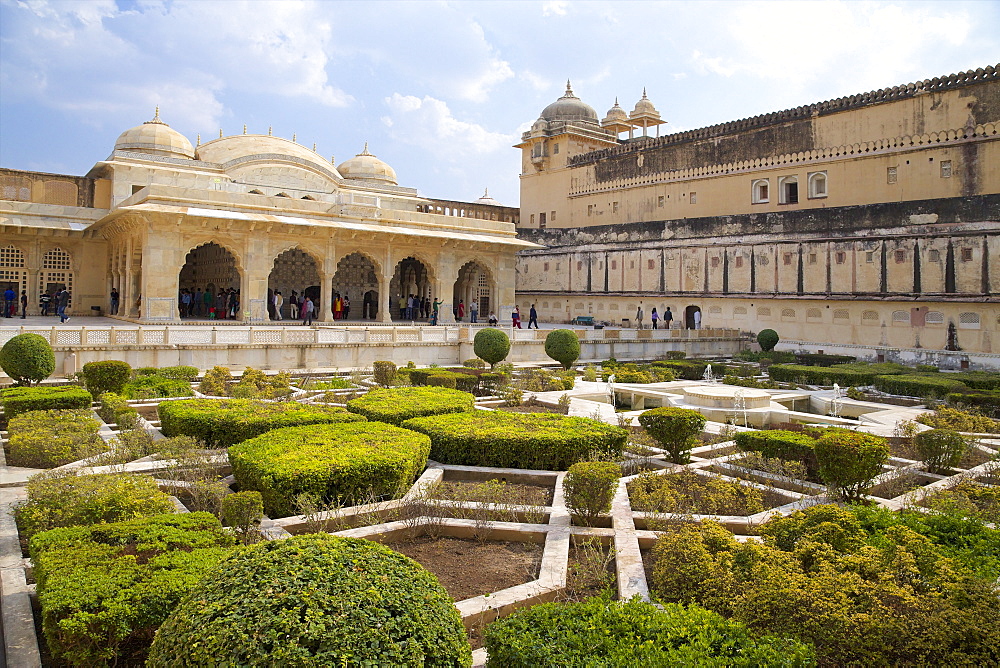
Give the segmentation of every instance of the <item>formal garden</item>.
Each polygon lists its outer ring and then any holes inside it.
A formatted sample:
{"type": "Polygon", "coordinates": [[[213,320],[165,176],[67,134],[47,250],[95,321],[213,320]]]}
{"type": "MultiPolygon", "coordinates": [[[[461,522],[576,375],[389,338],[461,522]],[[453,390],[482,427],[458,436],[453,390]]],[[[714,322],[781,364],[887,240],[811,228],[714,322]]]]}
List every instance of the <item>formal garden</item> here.
{"type": "Polygon", "coordinates": [[[679,353],[643,362],[579,362],[580,345],[570,330],[553,330],[537,366],[506,364],[510,343],[500,330],[483,329],[475,336],[475,358],[449,369],[377,362],[371,368],[327,375],[194,367],[132,368],[120,361],[89,362],[76,377],[56,380],[49,344],[31,333],[12,338],[0,352],[0,364],[17,385],[1,392],[2,607],[8,664],[61,666],[348,665],[532,666],[711,665],[772,666],[929,664],[998,665],[1000,652],[995,620],[1000,607],[1000,373],[941,371],[827,355],[778,353],[765,335],[760,351],[718,360],[687,359],[679,353]]]}

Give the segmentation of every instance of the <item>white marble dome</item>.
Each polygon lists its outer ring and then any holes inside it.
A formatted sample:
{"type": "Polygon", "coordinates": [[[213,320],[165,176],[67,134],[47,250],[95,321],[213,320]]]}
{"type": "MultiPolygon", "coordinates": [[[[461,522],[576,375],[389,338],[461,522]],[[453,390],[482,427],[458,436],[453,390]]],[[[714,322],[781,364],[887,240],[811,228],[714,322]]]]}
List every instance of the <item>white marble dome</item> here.
{"type": "Polygon", "coordinates": [[[362,153],[360,153],[337,166],[337,170],[345,179],[349,179],[387,183],[394,185],[398,185],[396,173],[389,165],[369,152],[367,142],[362,153]]]}
{"type": "Polygon", "coordinates": [[[189,140],[177,131],[172,129],[160,119],[157,108],[156,113],[153,119],[123,132],[115,142],[115,150],[130,151],[179,158],[195,159],[195,149],[189,140]]]}

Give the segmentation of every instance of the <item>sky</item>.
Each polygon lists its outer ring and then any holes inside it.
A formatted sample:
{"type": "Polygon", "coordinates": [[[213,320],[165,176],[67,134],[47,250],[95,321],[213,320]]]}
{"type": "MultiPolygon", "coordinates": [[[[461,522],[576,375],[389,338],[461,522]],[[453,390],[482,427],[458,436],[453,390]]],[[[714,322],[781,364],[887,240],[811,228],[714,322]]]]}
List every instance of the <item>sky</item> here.
{"type": "Polygon", "coordinates": [[[426,197],[471,201],[488,192],[504,205],[518,206],[520,157],[514,145],[547,104],[560,97],[569,78],[575,92],[603,118],[616,99],[629,112],[645,90],[668,123],[660,133],[676,132],[999,63],[1000,59],[1000,1],[897,2],[824,0],[767,2],[579,2],[572,0],[505,2],[337,2],[318,0],[0,0],[0,167],[79,175],[110,154],[118,134],[151,118],[158,104],[161,118],[194,142],[243,132],[292,138],[338,163],[362,151],[363,146],[396,169],[400,185],[414,187],[426,197]]]}

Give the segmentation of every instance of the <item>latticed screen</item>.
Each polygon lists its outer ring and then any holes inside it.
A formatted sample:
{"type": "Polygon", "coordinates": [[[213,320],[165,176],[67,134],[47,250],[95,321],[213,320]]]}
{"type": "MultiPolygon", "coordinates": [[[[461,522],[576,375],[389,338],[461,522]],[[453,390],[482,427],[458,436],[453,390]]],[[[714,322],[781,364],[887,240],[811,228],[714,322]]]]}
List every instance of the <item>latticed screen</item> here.
{"type": "Polygon", "coordinates": [[[478,277],[478,299],[480,312],[488,313],[491,309],[490,300],[490,292],[488,279],[485,273],[480,273],[478,277]]]}
{"type": "Polygon", "coordinates": [[[55,248],[46,252],[43,257],[42,269],[49,269],[69,270],[71,267],[71,259],[68,253],[59,248],[55,248]]]}
{"type": "Polygon", "coordinates": [[[70,302],[71,304],[74,290],[73,282],[74,276],[71,267],[71,256],[60,248],[54,248],[44,254],[42,262],[42,269],[39,273],[39,295],[43,292],[53,293],[61,287],[65,287],[70,293],[70,302]]]}
{"type": "Polygon", "coordinates": [[[0,249],[0,267],[15,268],[23,268],[25,264],[24,256],[21,250],[13,246],[7,246],[0,249]]]}

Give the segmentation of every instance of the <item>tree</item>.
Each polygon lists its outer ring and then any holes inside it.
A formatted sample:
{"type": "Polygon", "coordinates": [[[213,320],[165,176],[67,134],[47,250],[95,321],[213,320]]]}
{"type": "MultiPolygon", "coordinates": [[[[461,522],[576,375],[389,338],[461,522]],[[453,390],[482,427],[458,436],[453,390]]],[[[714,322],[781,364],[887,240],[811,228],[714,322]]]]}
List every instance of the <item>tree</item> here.
{"type": "Polygon", "coordinates": [[[49,377],[55,370],[55,358],[53,350],[46,339],[40,335],[32,333],[24,333],[15,336],[5,343],[0,350],[0,368],[20,386],[28,386],[42,381],[49,377]]]}
{"type": "Polygon", "coordinates": [[[819,476],[837,494],[848,501],[859,500],[871,485],[872,480],[882,472],[882,467],[888,459],[890,452],[886,439],[866,433],[843,431],[832,431],[818,439],[814,447],[819,465],[819,476]]]}
{"type": "Polygon", "coordinates": [[[956,431],[945,429],[933,429],[916,434],[914,441],[919,459],[926,464],[928,472],[939,474],[950,468],[955,467],[961,460],[967,445],[964,437],[956,431]]]}
{"type": "Polygon", "coordinates": [[[779,341],[779,335],[772,329],[765,329],[757,334],[757,341],[760,346],[762,351],[767,352],[772,351],[779,341]]]}
{"type": "Polygon", "coordinates": [[[573,364],[580,356],[581,349],[578,337],[575,332],[567,329],[557,329],[550,332],[546,338],[544,348],[547,355],[562,365],[564,369],[571,369],[573,364]]]}
{"type": "Polygon", "coordinates": [[[491,369],[506,358],[510,350],[511,345],[509,337],[501,330],[493,328],[484,328],[477,332],[474,338],[474,351],[477,356],[491,365],[491,369]]]}
{"type": "Polygon", "coordinates": [[[570,466],[564,480],[563,485],[567,506],[574,517],[588,526],[592,526],[595,519],[603,513],[610,511],[618,480],[621,474],[620,466],[614,462],[579,462],[570,466]]]}
{"type": "Polygon", "coordinates": [[[639,416],[639,421],[649,434],[662,444],[669,453],[674,463],[685,464],[690,460],[690,453],[696,437],[700,434],[706,422],[705,417],[695,410],[672,407],[663,407],[646,411],[639,416]]]}

